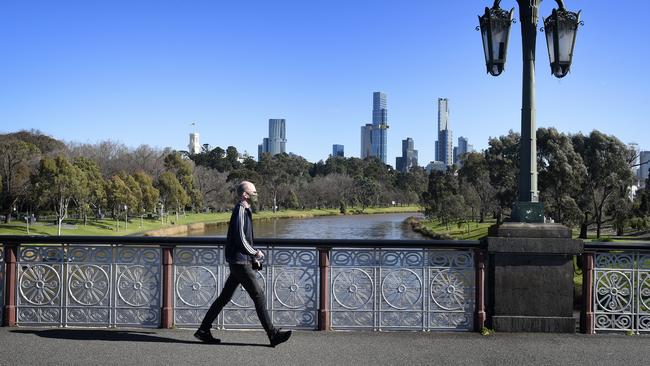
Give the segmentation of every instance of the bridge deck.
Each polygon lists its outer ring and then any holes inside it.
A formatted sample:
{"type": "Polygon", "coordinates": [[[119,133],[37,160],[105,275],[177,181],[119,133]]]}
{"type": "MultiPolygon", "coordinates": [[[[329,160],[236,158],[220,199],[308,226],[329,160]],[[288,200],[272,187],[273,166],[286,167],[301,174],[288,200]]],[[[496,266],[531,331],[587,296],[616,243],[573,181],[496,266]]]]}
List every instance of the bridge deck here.
{"type": "Polygon", "coordinates": [[[393,333],[371,332],[296,332],[289,342],[274,348],[268,347],[265,335],[259,331],[214,331],[215,336],[222,338],[223,345],[212,345],[197,343],[190,330],[68,329],[56,328],[45,329],[0,327],[1,365],[29,365],[52,364],[181,365],[367,365],[371,364],[400,365],[438,364],[443,365],[550,365],[606,364],[634,365],[647,364],[650,359],[650,336],[627,336],[623,334],[588,335],[544,334],[493,334],[485,337],[477,333],[433,333],[411,332],[393,333]]]}

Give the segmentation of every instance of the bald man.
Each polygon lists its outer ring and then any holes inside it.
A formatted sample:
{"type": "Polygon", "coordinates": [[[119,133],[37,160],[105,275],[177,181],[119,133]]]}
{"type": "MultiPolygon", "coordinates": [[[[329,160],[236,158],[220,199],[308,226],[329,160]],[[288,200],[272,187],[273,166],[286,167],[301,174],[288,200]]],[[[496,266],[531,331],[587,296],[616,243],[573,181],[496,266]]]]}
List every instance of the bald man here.
{"type": "Polygon", "coordinates": [[[244,180],[237,187],[237,194],[239,201],[233,209],[229,225],[225,250],[225,257],[230,269],[230,274],[219,297],[214,301],[204,318],[201,325],[194,335],[198,339],[204,342],[218,344],[220,340],[212,336],[210,329],[212,324],[222,309],[231,299],[237,288],[241,284],[254,302],[257,314],[263,327],[266,332],[272,347],[288,340],[291,335],[291,331],[282,331],[274,327],[267,310],[264,292],[257,282],[255,273],[252,266],[253,261],[260,261],[264,256],[263,252],[254,248],[253,243],[253,233],[252,212],[249,204],[257,201],[257,192],[253,183],[244,180]]]}

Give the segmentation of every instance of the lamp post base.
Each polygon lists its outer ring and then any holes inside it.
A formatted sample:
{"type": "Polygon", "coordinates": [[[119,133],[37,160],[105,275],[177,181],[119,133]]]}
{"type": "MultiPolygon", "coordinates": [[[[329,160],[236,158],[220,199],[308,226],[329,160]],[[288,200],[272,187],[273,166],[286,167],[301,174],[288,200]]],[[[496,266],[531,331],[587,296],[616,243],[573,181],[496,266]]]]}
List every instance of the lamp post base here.
{"type": "Polygon", "coordinates": [[[514,204],[510,221],[514,222],[533,223],[544,223],[544,204],[541,202],[523,202],[519,201],[514,204]]]}

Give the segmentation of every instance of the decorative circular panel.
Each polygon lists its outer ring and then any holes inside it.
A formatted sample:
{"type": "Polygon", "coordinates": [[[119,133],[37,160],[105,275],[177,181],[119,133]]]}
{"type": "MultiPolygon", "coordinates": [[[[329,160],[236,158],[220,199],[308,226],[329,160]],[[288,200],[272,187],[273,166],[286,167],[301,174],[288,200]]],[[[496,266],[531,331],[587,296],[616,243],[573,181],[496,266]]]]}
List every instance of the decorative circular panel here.
{"type": "Polygon", "coordinates": [[[46,265],[38,264],[30,267],[23,272],[20,281],[20,292],[23,299],[34,305],[44,305],[52,303],[55,298],[57,298],[60,290],[60,276],[53,267],[46,265]]]}
{"type": "Polygon", "coordinates": [[[411,309],[417,304],[421,297],[422,286],[422,282],[420,278],[414,271],[407,269],[399,269],[390,272],[385,276],[382,282],[382,295],[387,304],[393,308],[400,310],[411,309]]]}
{"type": "Polygon", "coordinates": [[[101,267],[94,265],[82,265],[77,267],[70,273],[68,282],[70,295],[77,303],[89,306],[99,304],[107,295],[109,291],[109,276],[101,267]]]}
{"type": "Polygon", "coordinates": [[[176,288],[177,294],[180,300],[187,305],[193,307],[201,307],[209,304],[216,295],[217,287],[217,281],[216,277],[210,270],[205,267],[199,266],[184,268],[178,276],[176,283],[176,288]]]}
{"type": "Polygon", "coordinates": [[[304,270],[298,269],[287,269],[277,274],[274,283],[274,294],[277,300],[284,306],[291,309],[295,309],[303,307],[306,304],[314,290],[314,286],[309,275],[304,270]]]}
{"type": "Polygon", "coordinates": [[[156,276],[144,266],[140,265],[125,267],[118,279],[117,286],[117,291],[120,298],[128,305],[136,307],[143,306],[149,304],[154,297],[158,287],[156,276]]]}
{"type": "Polygon", "coordinates": [[[596,284],[596,301],[599,309],[611,312],[617,312],[624,311],[629,308],[632,301],[632,281],[625,273],[617,271],[612,271],[610,272],[601,272],[601,274],[598,278],[596,284]]]}
{"type": "Polygon", "coordinates": [[[437,306],[444,310],[462,310],[467,301],[465,291],[465,278],[462,273],[452,270],[446,269],[437,272],[431,280],[430,291],[431,298],[437,306]]]}
{"type": "Polygon", "coordinates": [[[371,277],[367,273],[359,269],[353,268],[351,269],[341,269],[334,279],[332,292],[335,300],[338,304],[347,309],[358,309],[362,307],[371,300],[373,293],[373,282],[371,277]]]}

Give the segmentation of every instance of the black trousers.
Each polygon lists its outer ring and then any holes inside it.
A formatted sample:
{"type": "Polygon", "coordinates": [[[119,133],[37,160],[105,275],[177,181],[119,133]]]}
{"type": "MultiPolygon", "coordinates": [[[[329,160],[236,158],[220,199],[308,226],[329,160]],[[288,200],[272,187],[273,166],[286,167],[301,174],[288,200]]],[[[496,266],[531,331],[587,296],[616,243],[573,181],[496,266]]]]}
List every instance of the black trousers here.
{"type": "Polygon", "coordinates": [[[212,324],[225,305],[229,302],[240,283],[248,293],[255,305],[257,315],[264,329],[270,338],[275,331],[266,308],[265,294],[256,279],[256,274],[252,267],[252,263],[247,264],[230,264],[230,274],[226,281],[223,289],[218,298],[214,301],[204,318],[199,329],[205,330],[209,330],[212,324]]]}

